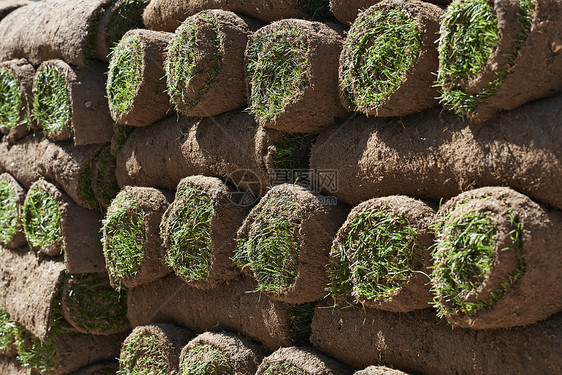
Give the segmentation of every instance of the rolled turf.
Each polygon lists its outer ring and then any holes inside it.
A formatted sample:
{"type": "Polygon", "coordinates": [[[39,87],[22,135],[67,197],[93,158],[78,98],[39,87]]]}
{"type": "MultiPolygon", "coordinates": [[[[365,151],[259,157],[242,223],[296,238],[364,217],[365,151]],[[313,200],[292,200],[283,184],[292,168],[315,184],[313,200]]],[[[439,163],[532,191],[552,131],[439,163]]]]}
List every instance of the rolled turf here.
{"type": "Polygon", "coordinates": [[[313,375],[317,374],[330,375],[342,375],[353,374],[353,370],[349,367],[312,349],[304,347],[287,347],[279,349],[264,359],[257,370],[256,375],[280,375],[284,374],[299,375],[313,375]]]}
{"type": "Polygon", "coordinates": [[[49,138],[57,141],[72,139],[75,145],[84,145],[110,142],[112,135],[112,121],[109,111],[104,86],[106,66],[100,63],[91,65],[86,69],[82,70],[72,67],[61,60],[50,60],[42,63],[37,70],[33,85],[33,115],[36,119],[39,127],[43,129],[49,138]]]}
{"type": "Polygon", "coordinates": [[[558,2],[553,0],[514,0],[510,1],[474,0],[469,1],[459,0],[452,3],[447,9],[441,25],[439,49],[439,70],[436,82],[441,92],[441,101],[445,107],[478,123],[486,122],[495,116],[500,111],[513,109],[529,101],[555,94],[562,89],[562,81],[559,69],[561,65],[560,44],[558,37],[562,31],[562,11],[558,2]]]}
{"type": "Polygon", "coordinates": [[[163,118],[169,113],[171,108],[169,98],[166,92],[166,83],[163,79],[164,75],[164,68],[165,50],[173,34],[140,29],[128,31],[113,50],[109,66],[106,90],[111,116],[115,122],[132,126],[147,126],[163,118]]]}
{"type": "Polygon", "coordinates": [[[102,234],[103,253],[106,261],[111,284],[117,288],[125,287],[130,288],[152,281],[162,277],[172,271],[163,262],[163,249],[158,229],[163,215],[172,200],[171,193],[153,188],[137,187],[126,186],[112,202],[103,221],[102,234]]]}
{"type": "Polygon", "coordinates": [[[328,202],[321,196],[298,185],[284,184],[273,187],[252,210],[240,228],[237,235],[237,244],[233,259],[243,272],[257,281],[258,285],[257,290],[266,293],[270,298],[288,303],[306,303],[321,299],[325,294],[325,288],[328,281],[327,267],[331,243],[338,229],[344,221],[348,211],[346,207],[328,202]]]}
{"type": "Polygon", "coordinates": [[[204,288],[211,288],[229,281],[237,277],[239,272],[232,260],[236,245],[235,241],[236,233],[251,207],[240,200],[245,196],[237,192],[219,179],[214,177],[193,176],[182,179],[177,188],[175,199],[163,215],[160,225],[160,232],[164,249],[164,262],[179,276],[192,286],[204,288]]]}
{"type": "Polygon", "coordinates": [[[349,110],[382,117],[399,116],[418,112],[436,105],[437,90],[434,86],[435,74],[438,68],[438,60],[436,42],[438,38],[439,22],[443,12],[438,6],[421,1],[384,0],[362,12],[348,32],[340,58],[339,73],[339,85],[341,102],[349,110]]]}
{"type": "Polygon", "coordinates": [[[13,176],[7,173],[1,173],[0,178],[0,244],[8,248],[15,249],[22,247],[26,244],[26,240],[22,230],[21,220],[22,208],[26,193],[24,189],[13,176]]]}
{"type": "Polygon", "coordinates": [[[248,112],[254,115],[258,124],[288,132],[319,133],[323,127],[330,126],[346,114],[346,110],[341,106],[338,96],[337,80],[338,60],[342,48],[343,38],[343,30],[339,25],[291,19],[276,22],[260,29],[251,36],[246,49],[246,67],[248,94],[248,112]]]}
{"type": "Polygon", "coordinates": [[[398,194],[438,201],[442,198],[448,199],[464,191],[483,186],[510,186],[537,201],[562,209],[562,181],[557,177],[562,175],[561,151],[562,130],[559,119],[562,114],[562,95],[530,103],[517,109],[502,114],[485,126],[474,125],[461,120],[456,116],[434,109],[400,119],[378,119],[359,116],[321,134],[311,150],[310,168],[318,170],[337,170],[339,174],[339,185],[337,191],[325,191],[350,204],[358,204],[370,198],[398,194]]]}
{"type": "Polygon", "coordinates": [[[32,97],[33,78],[35,74],[35,68],[24,59],[5,61],[0,64],[0,131],[7,133],[7,142],[12,142],[25,136],[35,127],[31,114],[33,102],[32,97]]]}
{"type": "Polygon", "coordinates": [[[431,247],[434,241],[432,226],[435,213],[434,208],[427,203],[404,196],[391,196],[367,200],[351,210],[346,221],[338,231],[331,248],[329,273],[330,281],[327,290],[335,299],[363,304],[364,306],[391,311],[402,312],[427,308],[432,300],[428,284],[428,268],[431,264],[431,247]]]}
{"type": "Polygon", "coordinates": [[[175,34],[168,47],[165,65],[167,84],[167,91],[177,111],[187,116],[199,116],[206,117],[216,115],[243,107],[247,104],[246,95],[244,64],[244,51],[254,22],[248,22],[231,11],[215,10],[206,10],[187,18],[176,30],[175,34]]]}
{"type": "Polygon", "coordinates": [[[182,348],[179,364],[179,375],[209,375],[218,373],[227,374],[254,375],[265,354],[263,347],[257,343],[235,334],[224,332],[220,333],[206,332],[197,336],[182,348]]]}
{"type": "Polygon", "coordinates": [[[362,370],[355,372],[355,375],[408,375],[408,374],[402,371],[384,366],[370,366],[362,370]]]}

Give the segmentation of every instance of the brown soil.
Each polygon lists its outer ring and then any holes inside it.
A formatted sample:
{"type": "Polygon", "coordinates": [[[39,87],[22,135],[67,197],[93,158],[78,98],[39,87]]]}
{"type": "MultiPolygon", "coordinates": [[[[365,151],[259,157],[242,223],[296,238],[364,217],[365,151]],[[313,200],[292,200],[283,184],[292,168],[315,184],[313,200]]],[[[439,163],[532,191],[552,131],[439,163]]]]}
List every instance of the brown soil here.
{"type": "MultiPolygon", "coordinates": [[[[181,180],[177,188],[178,192],[182,187],[195,187],[213,202],[214,212],[210,222],[210,239],[211,261],[206,279],[187,282],[192,286],[205,289],[214,287],[218,284],[222,284],[239,276],[239,271],[231,260],[236,246],[235,239],[236,233],[250,209],[250,205],[246,205],[239,200],[245,196],[237,192],[219,179],[214,177],[192,176],[181,180]]],[[[179,198],[175,199],[163,215],[160,231],[165,251],[170,248],[170,231],[166,220],[176,215],[178,210],[181,210],[186,198],[179,198]]]]}
{"type": "Polygon", "coordinates": [[[110,142],[112,135],[112,120],[109,112],[107,99],[105,95],[105,86],[107,65],[100,63],[93,63],[83,70],[74,68],[61,60],[49,60],[41,64],[37,70],[37,73],[48,66],[60,73],[65,79],[70,98],[71,112],[70,123],[58,132],[46,135],[55,141],[73,139],[75,145],[84,145],[110,142]]]}
{"type": "Polygon", "coordinates": [[[438,201],[442,198],[450,198],[464,191],[483,186],[509,186],[538,201],[562,208],[562,181],[557,177],[562,175],[562,130],[559,119],[562,115],[562,95],[528,104],[518,109],[501,114],[498,118],[484,126],[468,124],[453,115],[434,109],[400,119],[380,119],[358,116],[321,134],[311,152],[311,167],[321,175],[323,170],[339,171],[339,185],[336,191],[324,191],[347,203],[357,204],[370,198],[398,194],[438,201]]]}
{"type": "Polygon", "coordinates": [[[192,1],[176,0],[152,0],[146,9],[143,15],[144,23],[148,29],[167,31],[174,31],[186,18],[204,10],[211,9],[220,9],[237,13],[258,19],[267,22],[271,22],[286,18],[304,18],[308,16],[300,4],[298,0],[237,0],[233,1],[227,0],[196,0],[192,1]]]}
{"type": "MultiPolygon", "coordinates": [[[[385,210],[392,212],[398,217],[406,220],[409,226],[413,228],[417,234],[415,261],[412,268],[413,272],[408,279],[394,295],[387,299],[369,299],[358,291],[353,292],[357,299],[365,306],[389,311],[404,312],[420,309],[428,308],[428,303],[433,300],[429,290],[427,273],[431,272],[427,268],[431,263],[430,247],[434,242],[434,237],[430,226],[433,222],[435,209],[424,202],[404,196],[389,196],[381,198],[375,198],[364,202],[352,209],[346,221],[338,231],[332,247],[340,246],[346,239],[348,228],[354,218],[366,212],[385,210]]],[[[350,262],[350,268],[355,269],[355,257],[350,248],[346,254],[350,262]]],[[[353,279],[353,284],[357,281],[353,279]]]]}
{"type": "Polygon", "coordinates": [[[196,332],[225,330],[239,333],[262,343],[267,350],[275,350],[282,346],[291,345],[293,338],[291,327],[291,306],[270,300],[266,295],[254,292],[256,284],[249,280],[243,279],[230,284],[226,287],[204,290],[191,287],[178,277],[171,275],[152,283],[139,286],[130,290],[128,294],[128,316],[132,326],[136,326],[158,322],[171,322],[188,328],[196,332]]]}
{"type": "Polygon", "coordinates": [[[98,375],[97,370],[103,373],[104,369],[106,371],[112,370],[112,373],[116,373],[119,367],[118,361],[107,361],[105,362],[96,363],[80,369],[72,373],[71,375],[98,375]]]}
{"type": "Polygon", "coordinates": [[[25,368],[21,366],[19,362],[15,359],[9,358],[4,356],[0,356],[0,373],[4,375],[32,375],[32,370],[29,368],[25,368]]]}
{"type": "MultiPolygon", "coordinates": [[[[329,262],[330,247],[337,231],[345,220],[349,208],[342,205],[334,205],[329,202],[324,201],[322,196],[297,185],[283,184],[272,188],[251,211],[238,231],[237,240],[245,239],[252,235],[252,225],[269,200],[277,196],[282,196],[297,205],[302,218],[297,224],[296,235],[299,245],[299,249],[292,249],[298,259],[297,274],[294,280],[288,287],[276,292],[265,292],[271,299],[293,304],[297,304],[315,301],[323,298],[326,294],[325,289],[328,283],[327,266],[329,262]]],[[[242,271],[250,277],[254,276],[252,271],[249,267],[242,271]]],[[[278,220],[278,216],[271,215],[270,220],[278,220]]]]}
{"type": "MultiPolygon", "coordinates": [[[[338,94],[338,80],[339,58],[342,49],[343,39],[343,28],[339,25],[293,19],[285,19],[266,26],[260,29],[250,37],[250,43],[257,38],[262,38],[268,34],[280,30],[288,29],[297,30],[300,39],[306,41],[308,49],[306,53],[305,84],[301,90],[294,93],[281,112],[270,120],[262,121],[260,125],[292,133],[319,133],[323,128],[337,123],[339,118],[345,116],[347,112],[341,105],[338,94]]],[[[247,83],[249,100],[251,100],[250,93],[254,77],[247,77],[247,83]]],[[[268,38],[269,42],[275,42],[275,36],[268,38]]],[[[261,50],[268,49],[266,42],[261,50]]],[[[246,50],[246,67],[248,63],[248,55],[246,50]]]]}
{"type": "Polygon", "coordinates": [[[30,133],[32,129],[36,128],[36,124],[31,115],[31,110],[33,105],[32,94],[33,81],[35,74],[35,68],[24,59],[19,59],[17,60],[11,60],[0,63],[0,68],[10,70],[18,80],[21,92],[23,96],[22,99],[24,106],[20,108],[20,114],[18,120],[19,123],[27,118],[27,122],[12,129],[1,129],[7,132],[7,142],[13,142],[22,138],[30,133]]]}
{"type": "MultiPolygon", "coordinates": [[[[138,273],[134,276],[118,280],[113,279],[110,272],[110,282],[116,288],[120,282],[128,288],[133,288],[139,285],[151,282],[160,278],[172,272],[163,262],[163,252],[162,243],[159,233],[159,227],[162,216],[173,199],[172,194],[166,191],[152,188],[125,186],[117,196],[116,200],[125,195],[129,195],[134,198],[140,210],[144,212],[144,254],[141,268],[138,273]]],[[[113,206],[109,206],[107,216],[112,212],[113,206]]]]}
{"type": "Polygon", "coordinates": [[[0,244],[12,249],[17,249],[24,246],[27,242],[24,235],[22,231],[21,222],[21,211],[23,203],[25,199],[26,193],[25,189],[23,188],[13,176],[8,173],[2,173],[0,176],[0,181],[5,181],[10,184],[15,193],[16,197],[16,203],[18,211],[18,223],[16,231],[10,242],[0,244]]]}
{"type": "Polygon", "coordinates": [[[562,328],[562,314],[558,314],[543,322],[520,328],[486,330],[482,331],[450,327],[445,320],[439,320],[431,310],[423,310],[407,313],[395,313],[357,307],[336,308],[332,309],[325,306],[315,310],[312,326],[313,332],[311,340],[315,348],[356,368],[363,368],[370,365],[384,365],[398,368],[406,372],[437,375],[464,374],[555,374],[562,365],[560,332],[562,328]]]}
{"type": "Polygon", "coordinates": [[[356,371],[355,375],[408,375],[408,374],[402,371],[383,366],[370,366],[360,371],[356,371]]]}
{"type": "Polygon", "coordinates": [[[89,46],[89,38],[93,24],[97,21],[104,7],[108,6],[112,0],[77,0],[70,2],[66,0],[36,2],[16,10],[5,17],[0,25],[0,33],[3,37],[0,43],[0,62],[16,58],[27,58],[32,64],[37,65],[47,60],[60,58],[70,64],[80,67],[86,66],[87,55],[93,46],[89,46]]]}
{"type": "Polygon", "coordinates": [[[168,118],[150,127],[134,129],[117,155],[117,179],[120,185],[151,186],[174,189],[182,178],[193,175],[204,175],[218,177],[235,185],[242,191],[249,191],[262,196],[272,181],[272,176],[268,175],[264,160],[274,151],[270,147],[282,138],[282,134],[274,130],[268,130],[258,127],[251,116],[245,113],[236,111],[209,118],[168,118]]]}
{"type": "Polygon", "coordinates": [[[199,346],[207,345],[219,350],[235,373],[242,375],[254,375],[256,371],[266,354],[261,345],[236,334],[224,332],[220,333],[206,332],[199,335],[188,343],[182,350],[179,363],[181,367],[185,357],[190,349],[199,346]]]}
{"type": "Polygon", "coordinates": [[[1,288],[4,293],[0,293],[0,303],[12,320],[21,324],[35,336],[45,342],[51,328],[51,313],[57,294],[65,275],[65,266],[60,260],[40,259],[33,251],[19,252],[5,250],[1,252],[0,262],[1,288]]]}
{"type": "Polygon", "coordinates": [[[55,182],[79,205],[86,208],[95,209],[100,207],[86,200],[83,178],[87,178],[86,173],[90,163],[94,163],[102,146],[98,145],[93,145],[77,147],[73,146],[71,142],[53,142],[38,136],[27,137],[11,145],[3,142],[0,143],[0,172],[7,172],[13,175],[25,188],[29,188],[35,181],[43,177],[47,180],[55,182]]]}
{"type": "MultiPolygon", "coordinates": [[[[187,116],[199,116],[204,117],[213,116],[246,106],[246,95],[244,61],[244,52],[251,30],[246,21],[234,13],[220,10],[208,10],[196,14],[186,19],[183,24],[193,24],[195,32],[195,45],[191,48],[194,53],[192,77],[188,84],[180,85],[184,95],[172,95],[171,99],[178,111],[187,116]],[[209,18],[213,20],[215,26],[210,22],[209,18]],[[215,45],[218,37],[219,46],[215,45]],[[218,53],[221,58],[216,58],[218,53]]],[[[167,59],[173,66],[173,61],[182,57],[175,54],[169,53],[167,59]]]]}
{"type": "MultiPolygon", "coordinates": [[[[159,323],[151,325],[137,326],[124,342],[122,348],[124,348],[128,341],[133,337],[139,336],[142,337],[153,337],[158,340],[159,346],[166,358],[169,370],[168,374],[176,374],[179,370],[178,366],[180,353],[182,349],[187,343],[191,339],[196,335],[187,329],[171,324],[159,323]]],[[[120,370],[123,371],[123,358],[120,359],[120,370]]]]}
{"type": "MultiPolygon", "coordinates": [[[[130,106],[124,112],[116,113],[110,105],[111,116],[115,122],[132,126],[147,126],[163,118],[169,113],[171,109],[169,96],[166,92],[166,82],[163,78],[165,75],[163,66],[165,57],[165,51],[169,42],[174,34],[139,29],[128,31],[123,38],[134,37],[140,42],[141,80],[130,106]]],[[[124,47],[134,52],[134,48],[125,45],[124,47]]],[[[110,62],[110,68],[114,61],[110,62]]]]}
{"type": "MultiPolygon", "coordinates": [[[[348,375],[353,374],[353,370],[349,367],[312,349],[304,347],[287,347],[279,349],[269,356],[264,359],[257,370],[256,375],[263,375],[273,364],[293,366],[300,370],[298,373],[309,375],[348,375]]],[[[279,375],[295,373],[298,370],[280,368],[273,370],[269,370],[267,374],[279,375]]]]}
{"type": "MultiPolygon", "coordinates": [[[[383,117],[400,116],[418,112],[425,109],[430,108],[439,103],[435,98],[439,95],[435,86],[434,88],[435,74],[438,68],[438,56],[436,44],[439,33],[439,21],[443,14],[443,10],[437,6],[423,1],[414,0],[405,2],[400,0],[386,0],[379,3],[362,13],[361,17],[399,7],[409,20],[415,23],[417,30],[421,36],[419,51],[416,59],[403,77],[402,83],[379,104],[371,105],[359,105],[358,111],[370,115],[383,117]]],[[[354,104],[350,105],[350,101],[354,100],[354,93],[345,93],[340,83],[340,96],[342,105],[347,106],[348,110],[353,110],[354,104]]],[[[339,75],[341,83],[344,73],[343,60],[352,52],[344,46],[340,59],[339,75]]],[[[356,74],[368,74],[361,71],[356,74]]]]}

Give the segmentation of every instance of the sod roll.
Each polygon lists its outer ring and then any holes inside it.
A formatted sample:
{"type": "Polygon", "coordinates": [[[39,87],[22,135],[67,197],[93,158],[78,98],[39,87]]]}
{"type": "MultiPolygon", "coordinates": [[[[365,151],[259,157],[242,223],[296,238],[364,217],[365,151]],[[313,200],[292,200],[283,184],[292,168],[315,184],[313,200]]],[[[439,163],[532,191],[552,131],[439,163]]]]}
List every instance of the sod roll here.
{"type": "Polygon", "coordinates": [[[256,375],[280,375],[284,374],[305,375],[345,375],[354,373],[351,368],[335,360],[306,347],[287,347],[279,349],[264,359],[257,370],[256,375]]]}
{"type": "Polygon", "coordinates": [[[402,312],[427,308],[432,300],[428,284],[428,267],[431,263],[430,248],[435,241],[431,227],[435,213],[434,207],[424,202],[404,196],[390,196],[366,201],[352,209],[346,221],[338,231],[331,248],[330,257],[328,293],[336,299],[360,303],[365,306],[390,311],[402,312]]]}
{"type": "Polygon", "coordinates": [[[101,63],[92,64],[86,69],[73,68],[62,60],[50,60],[42,63],[37,70],[33,85],[33,115],[36,119],[38,126],[43,129],[49,138],[57,141],[72,139],[76,145],[85,145],[110,142],[112,135],[112,121],[109,111],[104,88],[106,65],[101,63]]]}
{"type": "Polygon", "coordinates": [[[337,308],[333,309],[323,306],[315,309],[312,330],[311,342],[315,348],[355,368],[362,368],[372,365],[383,365],[398,368],[408,373],[445,375],[456,374],[502,374],[507,373],[550,374],[557,373],[562,364],[562,360],[559,355],[562,345],[559,334],[562,327],[562,315],[558,314],[545,321],[530,326],[508,329],[474,330],[459,328],[452,328],[446,321],[438,319],[432,311],[423,310],[407,313],[396,313],[358,307],[337,308]]]}
{"type": "Polygon", "coordinates": [[[235,334],[224,332],[219,333],[209,332],[205,332],[192,339],[187,345],[182,348],[179,364],[179,375],[199,374],[222,373],[246,375],[254,375],[259,365],[266,354],[262,346],[257,343],[235,334]]]}
{"type": "Polygon", "coordinates": [[[358,17],[348,32],[340,58],[339,73],[339,87],[342,104],[349,110],[382,117],[399,116],[418,112],[436,105],[437,90],[434,86],[434,74],[438,67],[436,41],[438,37],[439,22],[443,12],[438,6],[422,1],[414,0],[405,2],[398,0],[384,0],[369,8],[358,17]]]}
{"type": "Polygon", "coordinates": [[[562,31],[562,11],[557,0],[519,0],[503,1],[485,0],[471,1],[459,0],[452,3],[446,12],[441,25],[439,48],[439,71],[436,80],[441,92],[441,102],[458,114],[465,116],[478,123],[486,122],[495,116],[498,112],[515,108],[529,101],[552,95],[562,90],[561,66],[562,56],[559,51],[562,47],[558,37],[562,31]]]}
{"type": "Polygon", "coordinates": [[[111,116],[115,122],[132,126],[147,126],[165,117],[171,111],[169,98],[166,92],[166,83],[164,79],[164,68],[165,50],[173,34],[140,29],[128,31],[113,50],[109,66],[106,90],[111,116]]]}
{"type": "Polygon", "coordinates": [[[243,272],[257,281],[257,291],[266,293],[270,298],[288,303],[304,303],[318,300],[325,296],[325,288],[328,282],[327,265],[329,261],[330,247],[336,232],[343,222],[348,211],[345,207],[338,205],[322,196],[300,186],[291,184],[284,184],[273,187],[252,210],[238,231],[236,240],[237,244],[233,259],[243,272]]]}
{"type": "Polygon", "coordinates": [[[312,148],[310,164],[321,175],[323,170],[338,170],[339,176],[337,191],[326,191],[345,203],[356,204],[374,197],[401,194],[435,201],[450,198],[472,188],[487,186],[509,186],[540,202],[562,209],[562,162],[561,146],[562,130],[559,119],[562,115],[562,95],[538,101],[499,115],[497,119],[484,126],[472,125],[451,114],[441,112],[437,108],[400,119],[378,119],[359,116],[324,132],[312,148]]]}
{"type": "Polygon", "coordinates": [[[125,287],[131,288],[144,283],[150,282],[162,277],[172,271],[163,262],[163,251],[162,244],[159,234],[159,227],[162,216],[173,199],[169,192],[152,188],[126,186],[112,202],[103,221],[102,233],[103,252],[106,262],[111,284],[117,288],[125,287]]]}
{"type": "Polygon", "coordinates": [[[35,74],[35,68],[24,59],[5,61],[0,64],[0,131],[7,134],[7,140],[11,142],[26,136],[31,131],[35,124],[31,116],[32,103],[32,94],[33,78],[35,74]]]}
{"type": "Polygon", "coordinates": [[[200,12],[188,18],[176,29],[175,34],[168,46],[165,64],[167,91],[177,111],[187,116],[199,116],[206,117],[216,115],[246,106],[246,94],[244,64],[244,52],[252,26],[233,12],[220,10],[209,10],[200,12]]]}
{"type": "Polygon", "coordinates": [[[236,245],[235,241],[236,233],[251,208],[241,200],[244,196],[216,177],[193,176],[182,179],[177,188],[175,199],[163,215],[160,225],[160,232],[164,249],[164,262],[179,276],[192,286],[203,288],[211,288],[229,281],[237,277],[239,272],[232,260],[236,245]]]}
{"type": "Polygon", "coordinates": [[[180,353],[182,348],[195,334],[184,328],[170,324],[159,324],[140,326],[136,327],[123,343],[119,359],[119,373],[128,374],[144,373],[155,374],[177,374],[180,353]]]}
{"type": "Polygon", "coordinates": [[[384,366],[370,366],[362,370],[355,372],[355,375],[408,375],[408,374],[402,371],[384,366]]]}
{"type": "Polygon", "coordinates": [[[21,220],[22,208],[26,193],[24,189],[13,176],[7,173],[2,173],[0,176],[0,200],[1,204],[0,209],[0,244],[11,249],[16,249],[22,247],[27,243],[22,229],[21,220]]]}
{"type": "Polygon", "coordinates": [[[252,114],[261,125],[288,132],[319,133],[322,128],[333,124],[347,113],[339,101],[337,84],[338,59],[342,49],[343,37],[343,30],[339,25],[291,19],[279,21],[261,28],[251,36],[246,49],[246,65],[248,100],[248,112],[252,114]]]}

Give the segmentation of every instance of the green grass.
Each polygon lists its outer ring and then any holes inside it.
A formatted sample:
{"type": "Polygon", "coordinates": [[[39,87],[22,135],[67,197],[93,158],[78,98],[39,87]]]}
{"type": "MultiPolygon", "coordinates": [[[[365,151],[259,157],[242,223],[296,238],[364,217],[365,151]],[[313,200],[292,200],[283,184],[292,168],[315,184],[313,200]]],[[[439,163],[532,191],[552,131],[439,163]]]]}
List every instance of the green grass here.
{"type": "MultiPolygon", "coordinates": [[[[208,90],[212,82],[215,78],[222,63],[223,51],[219,30],[214,18],[207,14],[200,14],[199,17],[208,23],[213,31],[214,37],[212,42],[214,59],[212,65],[204,67],[207,76],[204,85],[200,88],[194,87],[192,82],[195,76],[194,70],[197,64],[197,59],[201,52],[198,50],[200,41],[196,39],[196,26],[195,22],[185,22],[180,25],[176,31],[174,37],[170,43],[167,50],[167,56],[164,64],[167,80],[167,91],[172,99],[177,110],[182,111],[186,111],[197,104],[203,96],[208,90]]],[[[207,47],[208,41],[204,41],[206,45],[203,47],[207,47]]]]}
{"type": "Polygon", "coordinates": [[[248,112],[252,114],[261,122],[266,122],[275,118],[291,100],[291,98],[308,84],[307,77],[309,63],[307,54],[308,46],[306,39],[301,36],[297,28],[283,27],[253,38],[248,44],[247,53],[247,73],[250,88],[248,112]]]}
{"type": "Polygon", "coordinates": [[[16,193],[12,185],[7,180],[0,180],[0,243],[7,244],[13,239],[18,230],[19,222],[19,216],[16,193]]]}
{"type": "Polygon", "coordinates": [[[237,239],[237,246],[233,260],[241,269],[250,271],[258,282],[257,290],[274,293],[282,291],[293,283],[297,275],[299,260],[298,256],[299,252],[298,229],[302,219],[302,213],[298,204],[292,201],[290,197],[284,194],[277,194],[270,196],[259,212],[258,212],[244,237],[237,239]]]}
{"type": "Polygon", "coordinates": [[[141,210],[133,196],[128,194],[124,194],[114,199],[112,202],[102,226],[103,233],[102,240],[104,254],[108,265],[108,272],[119,285],[122,279],[135,276],[141,269],[144,258],[144,249],[145,237],[144,222],[145,212],[141,210]]]}
{"type": "Polygon", "coordinates": [[[22,218],[23,230],[27,240],[32,246],[43,247],[47,247],[52,245],[61,238],[61,214],[56,200],[51,194],[38,185],[34,185],[29,190],[25,199],[22,211],[22,218]]]}
{"type": "Polygon", "coordinates": [[[9,351],[15,343],[16,333],[16,327],[15,323],[10,320],[9,316],[4,309],[0,306],[0,352],[5,351],[9,351]]]}
{"type": "Polygon", "coordinates": [[[106,38],[108,46],[112,48],[117,45],[127,31],[134,29],[143,29],[144,25],[142,17],[142,13],[149,2],[149,0],[124,0],[119,8],[112,18],[111,21],[106,30],[106,38]]]}
{"type": "Polygon", "coordinates": [[[386,209],[365,211],[354,217],[345,228],[341,243],[332,247],[331,254],[332,263],[329,269],[330,282],[327,291],[336,297],[346,297],[351,295],[357,299],[361,297],[371,300],[382,301],[390,299],[394,296],[408,283],[413,272],[422,265],[417,254],[421,251],[416,230],[405,219],[386,209]]]}
{"type": "Polygon", "coordinates": [[[132,103],[136,93],[140,85],[142,76],[142,64],[141,45],[139,40],[135,36],[131,35],[122,39],[116,47],[111,51],[107,85],[107,96],[111,110],[116,114],[120,114],[128,110],[132,103]]]}
{"type": "Polygon", "coordinates": [[[76,282],[69,288],[66,297],[66,305],[69,313],[77,324],[86,331],[90,333],[94,333],[100,331],[116,331],[121,330],[129,326],[129,322],[127,318],[127,308],[124,296],[120,292],[116,291],[110,286],[106,277],[93,274],[85,274],[70,277],[76,278],[76,282]]]}
{"type": "Polygon", "coordinates": [[[58,133],[66,127],[72,128],[72,110],[70,100],[70,94],[65,79],[62,74],[57,71],[55,67],[46,66],[36,74],[33,89],[33,115],[41,126],[50,134],[58,133]]]}
{"type": "Polygon", "coordinates": [[[509,216],[512,228],[509,234],[512,246],[499,251],[515,251],[520,261],[519,267],[514,271],[505,277],[501,289],[495,291],[490,299],[485,301],[467,302],[464,299],[478,288],[491,268],[494,258],[494,250],[496,243],[497,223],[485,212],[464,212],[457,218],[446,223],[464,204],[460,204],[454,209],[447,213],[441,221],[437,223],[438,233],[438,239],[433,250],[434,263],[431,269],[431,289],[435,296],[434,304],[440,317],[462,313],[473,314],[491,305],[500,298],[523,272],[524,267],[520,253],[521,247],[522,227],[515,216],[509,216]]]}
{"type": "Polygon", "coordinates": [[[367,12],[360,16],[352,26],[345,41],[340,86],[350,108],[362,111],[375,111],[402,83],[411,67],[418,57],[421,41],[421,36],[414,21],[410,20],[401,10],[399,6],[377,11],[367,12]]]}
{"type": "Polygon", "coordinates": [[[174,204],[177,208],[164,218],[160,228],[162,239],[169,244],[164,257],[164,262],[173,269],[176,274],[189,281],[203,280],[207,278],[212,259],[211,228],[211,220],[215,213],[214,203],[210,197],[195,186],[184,186],[178,192],[174,204]]]}
{"type": "Polygon", "coordinates": [[[329,0],[299,0],[300,5],[311,15],[310,19],[320,21],[332,21],[335,19],[330,9],[329,0]]]}
{"type": "Polygon", "coordinates": [[[282,138],[279,142],[274,145],[276,153],[274,160],[274,166],[278,169],[287,169],[291,170],[300,169],[308,169],[309,166],[310,152],[312,145],[317,140],[317,135],[314,134],[298,133],[288,134],[282,138]]]}
{"type": "Polygon", "coordinates": [[[314,313],[314,303],[304,303],[302,304],[298,304],[291,307],[291,329],[293,337],[293,341],[295,345],[305,345],[309,344],[309,339],[312,332],[312,328],[311,326],[314,313]]]}
{"type": "Polygon", "coordinates": [[[95,166],[98,168],[96,182],[97,188],[100,200],[108,204],[116,197],[120,190],[116,175],[116,160],[115,156],[111,154],[110,147],[102,148],[96,159],[100,162],[95,166]]]}
{"type": "Polygon", "coordinates": [[[15,128],[19,125],[28,123],[27,118],[26,104],[17,78],[9,68],[0,68],[0,126],[9,129],[15,128]],[[24,113],[24,119],[20,122],[20,114],[24,113]]]}
{"type": "Polygon", "coordinates": [[[210,345],[200,345],[192,348],[187,352],[180,366],[180,375],[223,375],[230,374],[234,375],[236,372],[228,362],[223,353],[218,349],[210,345]]]}
{"type": "Polygon", "coordinates": [[[439,58],[439,68],[436,83],[441,92],[440,102],[458,114],[465,116],[476,110],[479,103],[491,97],[504,81],[510,69],[515,63],[519,55],[519,50],[526,39],[531,27],[531,20],[534,4],[532,0],[520,0],[521,12],[518,16],[522,31],[513,37],[516,43],[515,48],[509,55],[509,67],[501,67],[495,73],[495,79],[478,93],[470,93],[463,90],[461,85],[474,78],[480,73],[497,44],[499,37],[497,18],[490,3],[485,0],[475,0],[453,3],[447,9],[441,23],[441,35],[438,48],[439,58]]]}
{"type": "Polygon", "coordinates": [[[95,162],[95,158],[91,159],[93,160],[88,161],[86,167],[79,177],[79,196],[89,207],[93,209],[98,207],[98,203],[93,190],[92,181],[92,177],[93,167],[95,162]]]}
{"type": "Polygon", "coordinates": [[[122,369],[118,371],[118,375],[165,375],[169,374],[169,364],[163,348],[157,337],[148,335],[145,333],[138,333],[135,335],[129,336],[125,342],[121,351],[120,364],[122,369]]]}
{"type": "Polygon", "coordinates": [[[275,362],[270,365],[263,371],[263,375],[306,375],[307,372],[296,366],[290,363],[284,362],[275,362]]]}

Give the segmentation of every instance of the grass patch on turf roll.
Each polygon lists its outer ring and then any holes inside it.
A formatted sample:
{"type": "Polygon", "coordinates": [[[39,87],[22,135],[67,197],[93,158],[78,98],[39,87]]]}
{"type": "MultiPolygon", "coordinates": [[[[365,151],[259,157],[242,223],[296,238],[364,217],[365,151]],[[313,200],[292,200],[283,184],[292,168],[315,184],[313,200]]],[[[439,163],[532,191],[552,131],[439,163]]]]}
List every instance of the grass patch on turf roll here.
{"type": "Polygon", "coordinates": [[[56,242],[61,240],[61,213],[58,206],[56,198],[52,195],[40,185],[33,185],[28,192],[22,210],[22,220],[23,230],[27,240],[32,246],[39,247],[52,247],[56,242]]]}
{"type": "Polygon", "coordinates": [[[120,41],[118,45],[113,50],[111,54],[111,62],[108,73],[107,90],[107,95],[110,107],[113,112],[119,114],[127,111],[132,104],[135,95],[141,83],[142,73],[142,60],[140,40],[133,36],[128,36],[120,41]]]}
{"type": "Polygon", "coordinates": [[[3,179],[0,179],[0,243],[7,244],[12,241],[12,240],[19,230],[20,222],[19,216],[20,216],[17,200],[17,195],[11,183],[3,179]]]}
{"type": "Polygon", "coordinates": [[[57,133],[67,127],[71,129],[72,124],[71,120],[72,116],[72,111],[70,99],[70,94],[64,77],[55,67],[45,66],[42,70],[38,71],[36,75],[33,87],[33,115],[41,127],[46,130],[48,134],[57,133]]]}

